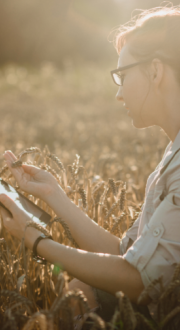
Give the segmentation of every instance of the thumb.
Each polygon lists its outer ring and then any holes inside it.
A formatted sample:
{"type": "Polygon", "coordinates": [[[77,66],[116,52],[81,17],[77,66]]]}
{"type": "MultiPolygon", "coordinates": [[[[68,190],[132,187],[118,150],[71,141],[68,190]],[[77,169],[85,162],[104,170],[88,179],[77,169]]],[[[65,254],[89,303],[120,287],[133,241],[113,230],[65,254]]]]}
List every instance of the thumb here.
{"type": "Polygon", "coordinates": [[[42,170],[40,169],[39,168],[32,165],[22,164],[22,169],[23,167],[24,172],[32,176],[34,176],[40,171],[42,170]]]}
{"type": "Polygon", "coordinates": [[[0,201],[5,207],[12,215],[13,216],[19,215],[17,214],[21,211],[20,210],[14,201],[8,196],[4,194],[0,194],[0,201]]]}

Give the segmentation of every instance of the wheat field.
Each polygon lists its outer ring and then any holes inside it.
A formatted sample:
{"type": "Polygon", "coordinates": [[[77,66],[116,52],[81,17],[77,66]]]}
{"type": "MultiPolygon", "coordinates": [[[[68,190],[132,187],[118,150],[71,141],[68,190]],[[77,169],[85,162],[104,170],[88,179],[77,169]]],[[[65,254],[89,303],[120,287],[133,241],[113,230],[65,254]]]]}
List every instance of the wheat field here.
{"type": "MultiPolygon", "coordinates": [[[[98,67],[91,63],[75,67],[68,59],[60,70],[49,63],[45,63],[39,68],[21,67],[10,65],[2,68],[0,72],[0,132],[1,142],[0,147],[1,177],[18,189],[16,182],[4,164],[3,157],[4,150],[10,149],[17,155],[19,163],[24,162],[33,164],[52,173],[65,191],[69,198],[100,226],[121,238],[123,234],[133,223],[139,214],[144,197],[144,193],[147,177],[160,161],[167,143],[168,139],[160,129],[154,127],[144,130],[138,130],[132,127],[131,121],[122,107],[115,99],[116,88],[111,82],[109,72],[110,68],[103,64],[98,67]]],[[[31,251],[25,248],[23,240],[20,242],[10,236],[3,227],[1,219],[0,260],[0,329],[19,329],[28,330],[32,329],[63,330],[74,329],[73,311],[71,307],[71,299],[76,300],[84,314],[83,329],[123,329],[127,330],[154,329],[179,329],[180,321],[179,317],[180,309],[179,303],[180,271],[180,265],[177,266],[169,287],[164,290],[161,277],[151,284],[142,294],[139,298],[139,303],[143,302],[152,286],[158,283],[161,289],[161,296],[157,302],[158,310],[158,324],[151,323],[142,315],[133,311],[129,299],[121,292],[117,293],[120,308],[116,310],[110,322],[106,322],[95,313],[90,312],[87,300],[82,291],[68,291],[68,283],[71,277],[58,266],[49,264],[41,265],[33,260],[31,251]],[[67,294],[62,296],[63,287],[67,287],[67,294]]],[[[53,216],[46,229],[40,228],[45,233],[50,232],[55,240],[62,244],[78,247],[66,223],[60,218],[42,201],[32,196],[25,195],[53,216]]],[[[31,221],[27,226],[36,226],[31,221]]]]}

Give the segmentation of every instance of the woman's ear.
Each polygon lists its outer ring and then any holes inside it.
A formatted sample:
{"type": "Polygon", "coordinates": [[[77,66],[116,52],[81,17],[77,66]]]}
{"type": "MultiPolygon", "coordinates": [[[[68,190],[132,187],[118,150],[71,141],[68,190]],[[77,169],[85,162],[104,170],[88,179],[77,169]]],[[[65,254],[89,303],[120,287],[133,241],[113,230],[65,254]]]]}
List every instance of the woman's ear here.
{"type": "Polygon", "coordinates": [[[156,58],[151,62],[150,69],[150,77],[151,83],[155,84],[158,87],[161,82],[163,77],[164,69],[164,65],[160,59],[156,58]]]}

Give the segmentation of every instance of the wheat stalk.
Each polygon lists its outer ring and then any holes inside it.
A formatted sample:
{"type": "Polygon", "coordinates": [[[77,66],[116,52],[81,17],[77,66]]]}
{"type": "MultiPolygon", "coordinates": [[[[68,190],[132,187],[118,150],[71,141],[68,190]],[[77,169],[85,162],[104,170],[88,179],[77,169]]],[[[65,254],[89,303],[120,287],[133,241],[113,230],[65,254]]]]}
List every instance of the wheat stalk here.
{"type": "Polygon", "coordinates": [[[141,327],[140,330],[144,324],[146,330],[154,330],[154,326],[150,323],[150,321],[146,319],[146,317],[142,314],[138,312],[136,312],[135,315],[137,319],[138,325],[139,323],[141,327]]]}
{"type": "Polygon", "coordinates": [[[30,154],[38,153],[41,154],[41,150],[39,148],[35,147],[31,147],[26,149],[25,150],[18,154],[17,158],[20,159],[24,156],[30,154]]]}
{"type": "Polygon", "coordinates": [[[123,212],[124,210],[125,203],[126,193],[126,185],[125,183],[121,191],[119,202],[120,211],[123,212]]]}
{"type": "Polygon", "coordinates": [[[120,322],[122,322],[120,319],[120,312],[117,310],[116,309],[110,323],[110,330],[114,330],[117,329],[117,322],[121,324],[120,322]]]}
{"type": "Polygon", "coordinates": [[[164,329],[167,324],[178,314],[180,314],[180,306],[178,306],[172,310],[164,319],[161,323],[161,328],[164,329]]]}
{"type": "Polygon", "coordinates": [[[175,268],[174,274],[173,275],[172,282],[173,282],[179,278],[180,276],[180,263],[178,263],[175,268]]]}
{"type": "Polygon", "coordinates": [[[161,301],[168,297],[170,295],[174,289],[180,286],[180,281],[178,280],[173,281],[175,282],[171,282],[167,289],[162,293],[159,299],[159,301],[161,301]]]}
{"type": "Polygon", "coordinates": [[[20,160],[16,160],[18,161],[15,161],[10,165],[14,168],[22,166],[23,162],[20,160]]]}
{"type": "Polygon", "coordinates": [[[112,228],[110,232],[113,234],[115,234],[117,231],[119,225],[125,220],[126,215],[127,214],[123,213],[116,219],[115,218],[115,223],[112,228]]]}
{"type": "Polygon", "coordinates": [[[102,318],[93,312],[90,312],[88,315],[88,317],[92,319],[94,321],[93,328],[92,326],[91,330],[101,329],[99,330],[105,330],[106,328],[105,322],[104,322],[102,318]]]}
{"type": "Polygon", "coordinates": [[[56,222],[60,223],[62,226],[65,232],[65,234],[67,237],[72,243],[76,248],[79,248],[78,244],[76,242],[73,238],[70,231],[68,226],[64,220],[60,218],[55,218],[50,222],[50,226],[52,226],[53,223],[56,222]]]}
{"type": "Polygon", "coordinates": [[[7,172],[8,168],[8,167],[9,166],[5,165],[1,168],[0,173],[0,177],[1,177],[7,172]]]}
{"type": "Polygon", "coordinates": [[[151,284],[144,289],[138,298],[138,304],[143,304],[149,297],[149,293],[157,284],[161,286],[160,287],[162,291],[164,290],[162,282],[162,276],[159,277],[159,278],[152,281],[151,284]]]}
{"type": "Polygon", "coordinates": [[[22,330],[33,330],[34,326],[36,323],[37,321],[39,325],[41,330],[48,330],[47,325],[47,321],[46,316],[42,313],[38,312],[34,314],[33,315],[25,325],[22,330]]]}
{"type": "Polygon", "coordinates": [[[83,208],[86,209],[87,205],[87,199],[86,192],[83,188],[79,188],[77,192],[79,193],[82,199],[83,204],[83,208]]]}
{"type": "Polygon", "coordinates": [[[117,192],[116,186],[117,187],[114,179],[110,178],[108,180],[108,183],[111,189],[114,196],[116,196],[117,192]]]}
{"type": "MultiPolygon", "coordinates": [[[[141,314],[135,313],[128,298],[121,292],[116,293],[119,303],[119,310],[116,309],[110,323],[106,323],[95,314],[90,314],[90,310],[86,298],[82,292],[75,290],[72,292],[68,290],[68,279],[62,272],[57,276],[54,275],[50,264],[40,265],[33,261],[31,252],[26,249],[23,240],[19,246],[5,230],[5,240],[0,241],[0,306],[0,323],[2,318],[2,325],[11,328],[21,323],[21,328],[26,329],[35,329],[58,330],[58,326],[64,329],[73,329],[74,325],[71,303],[71,299],[75,299],[81,311],[83,317],[84,309],[90,320],[92,317],[91,328],[105,329],[106,325],[113,329],[124,326],[126,330],[135,329],[152,329],[152,324],[141,314]],[[64,284],[66,287],[66,295],[62,296],[64,284]],[[25,303],[24,297],[30,302],[31,307],[25,303]],[[20,296],[11,296],[11,292],[14,292],[20,296]],[[62,319],[62,325],[58,319],[59,314],[62,319]],[[1,298],[1,293],[6,292],[5,296],[1,298]],[[19,287],[21,294],[17,292],[19,287]],[[47,309],[42,311],[43,308],[47,309]]],[[[79,164],[80,157],[77,154],[74,163],[68,167],[71,173],[71,177],[68,176],[68,187],[67,182],[65,166],[60,162],[59,158],[50,152],[47,145],[42,153],[39,148],[29,148],[20,153],[18,157],[18,161],[14,163],[14,166],[21,166],[22,158],[29,154],[35,154],[34,160],[30,163],[48,171],[53,175],[57,181],[61,184],[61,178],[53,167],[53,163],[58,166],[61,173],[65,190],[75,203],[78,204],[79,194],[82,200],[83,208],[91,218],[93,218],[106,229],[112,233],[121,237],[129,214],[129,210],[128,206],[132,205],[132,209],[130,226],[134,223],[135,219],[139,216],[140,208],[136,201],[129,200],[129,196],[134,196],[129,182],[128,185],[128,201],[126,198],[126,185],[121,181],[115,181],[115,179],[108,179],[108,182],[93,179],[93,175],[88,175],[84,167],[79,164]]],[[[160,327],[164,329],[170,325],[171,320],[179,314],[179,294],[177,289],[179,288],[179,277],[180,263],[176,267],[171,283],[165,291],[161,278],[154,280],[149,287],[144,290],[139,300],[141,303],[146,300],[151,289],[156,285],[160,285],[160,297],[155,301],[158,309],[158,317],[160,321],[160,327]]],[[[55,218],[49,222],[49,228],[53,236],[60,240],[62,244],[67,244],[67,238],[75,247],[79,247],[72,236],[68,226],[62,218],[55,218]],[[52,225],[56,222],[60,223],[62,228],[57,224],[52,225]]],[[[26,228],[31,226],[42,232],[46,235],[49,235],[49,231],[33,222],[29,221],[26,228]]],[[[6,181],[15,186],[16,182],[10,173],[6,177],[6,181]]],[[[46,206],[41,200],[36,200],[39,206],[45,210],[46,206]]],[[[6,165],[1,169],[1,176],[5,175],[8,169],[6,165]]],[[[50,215],[54,216],[53,210],[49,210],[50,215]]],[[[83,325],[87,324],[84,317],[83,325]]]]}

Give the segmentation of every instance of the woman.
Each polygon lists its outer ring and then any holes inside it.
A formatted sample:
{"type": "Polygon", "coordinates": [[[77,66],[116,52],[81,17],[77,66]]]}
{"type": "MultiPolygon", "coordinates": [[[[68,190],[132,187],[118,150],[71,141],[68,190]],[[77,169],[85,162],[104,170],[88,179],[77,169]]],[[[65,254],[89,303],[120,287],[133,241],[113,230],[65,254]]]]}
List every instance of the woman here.
{"type": "MultiPolygon", "coordinates": [[[[10,167],[17,158],[8,150],[4,156],[8,166],[16,179],[21,189],[42,199],[53,209],[56,214],[67,222],[73,237],[78,244],[81,250],[65,246],[48,239],[42,239],[37,246],[37,253],[52,263],[60,263],[75,279],[70,282],[69,289],[79,288],[83,290],[88,299],[90,308],[102,307],[102,313],[116,301],[115,295],[116,291],[123,291],[130,299],[135,307],[139,295],[150,282],[163,274],[163,283],[166,287],[171,279],[176,264],[180,262],[180,231],[178,218],[180,209],[180,104],[180,7],[165,8],[167,7],[145,12],[128,27],[122,28],[116,38],[116,46],[119,53],[118,69],[112,71],[114,82],[119,85],[117,99],[123,102],[135,127],[142,128],[157,125],[163,129],[171,141],[166,150],[161,162],[153,173],[149,177],[146,188],[146,195],[142,213],[122,240],[111,234],[99,226],[71,202],[51,174],[32,166],[27,165],[17,168],[10,167]],[[99,290],[92,289],[93,286],[99,290]]],[[[7,214],[2,208],[2,213],[4,224],[11,234],[22,240],[26,223],[29,218],[6,195],[0,195],[0,201],[11,211],[13,218],[8,218],[7,214]]],[[[41,233],[33,228],[27,228],[25,235],[25,244],[31,250],[35,242],[41,233]]],[[[159,296],[159,289],[155,287],[146,302],[150,310],[151,302],[159,296]]],[[[112,314],[107,316],[105,320],[110,320],[112,314]]],[[[77,307],[76,314],[80,313],[77,307]]]]}

